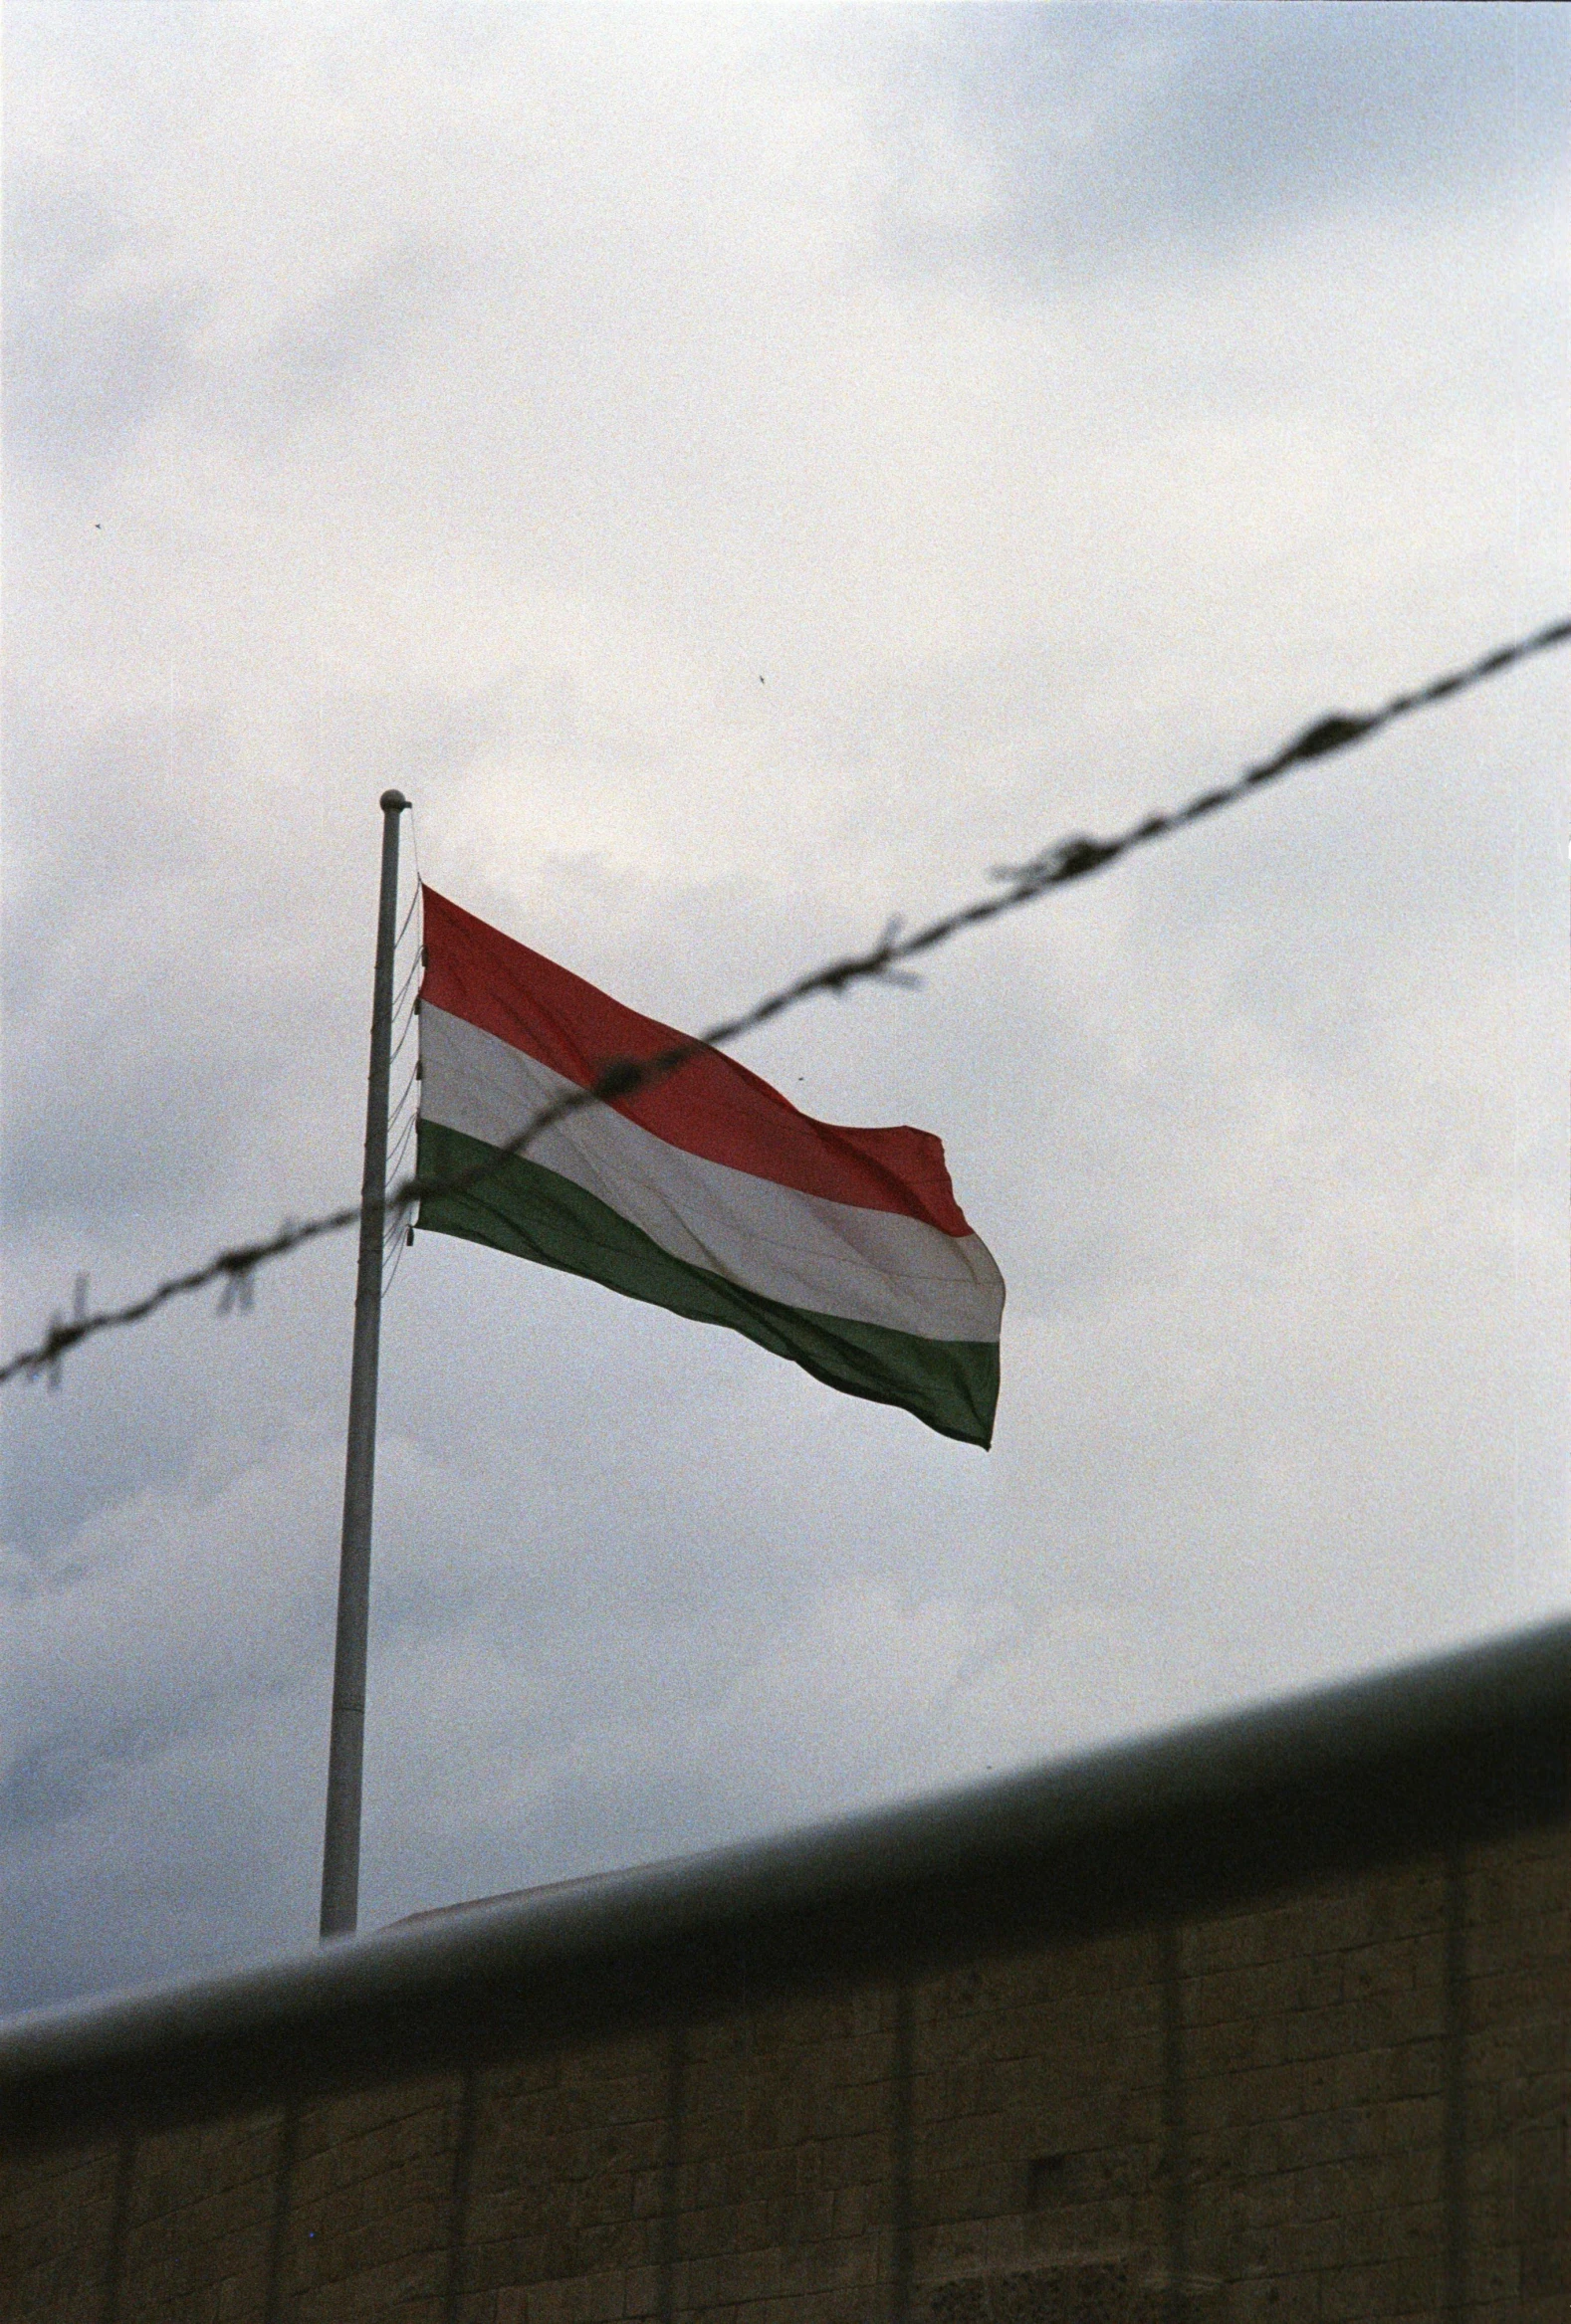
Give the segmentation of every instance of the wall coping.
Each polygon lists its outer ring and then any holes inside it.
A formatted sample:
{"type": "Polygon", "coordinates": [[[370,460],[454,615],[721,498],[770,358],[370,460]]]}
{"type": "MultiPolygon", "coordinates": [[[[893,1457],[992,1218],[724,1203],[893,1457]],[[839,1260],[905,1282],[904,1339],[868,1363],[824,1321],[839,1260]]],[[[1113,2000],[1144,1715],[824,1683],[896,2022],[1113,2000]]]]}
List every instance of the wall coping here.
{"type": "Polygon", "coordinates": [[[483,1902],[325,1945],[307,1956],[32,2012],[0,2022],[0,2127],[10,2139],[82,2137],[119,2124],[185,2120],[442,2071],[807,1990],[908,1977],[952,1961],[1190,1918],[1344,1876],[1571,1820],[1571,1617],[1482,1644],[883,1809],[633,1871],[483,1902]]]}

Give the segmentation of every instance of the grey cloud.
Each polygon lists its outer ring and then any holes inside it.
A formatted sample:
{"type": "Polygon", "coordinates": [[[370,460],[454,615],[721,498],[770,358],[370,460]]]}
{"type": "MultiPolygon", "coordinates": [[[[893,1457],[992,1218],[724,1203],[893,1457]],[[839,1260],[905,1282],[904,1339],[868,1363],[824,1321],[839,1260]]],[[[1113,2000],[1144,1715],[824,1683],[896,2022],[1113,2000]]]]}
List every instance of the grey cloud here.
{"type": "MultiPolygon", "coordinates": [[[[144,1213],[149,1203],[198,1205],[235,1167],[237,1146],[254,1139],[260,1115],[274,1107],[283,1150],[318,1088],[347,1085],[361,1037],[348,991],[327,1016],[307,996],[340,955],[371,875],[368,856],[357,889],[343,883],[327,847],[315,861],[298,848],[300,816],[259,806],[224,723],[201,711],[114,719],[62,735],[48,705],[18,686],[10,725],[13,795],[7,868],[5,1188],[12,1223],[144,1213]]],[[[450,779],[495,724],[484,690],[474,701],[392,689],[385,696],[336,698],[324,723],[326,745],[371,801],[382,784],[439,768],[450,779]]],[[[300,1183],[269,1189],[281,1202],[305,1196],[300,1183]]],[[[319,803],[324,831],[339,812],[332,800],[319,803]]]]}
{"type": "MultiPolygon", "coordinates": [[[[208,1472],[246,1468],[267,1457],[301,1412],[337,1413],[347,1393],[347,1347],[323,1331],[323,1316],[342,1313],[352,1297],[353,1250],[329,1243],[257,1286],[253,1310],[218,1316],[216,1299],[185,1304],[136,1333],[79,1352],[54,1391],[36,1381],[0,1404],[0,1536],[37,1581],[82,1559],[81,1538],[109,1513],[174,1495],[208,1472]]],[[[146,1287],[176,1250],[208,1252],[255,1222],[237,1206],[228,1218],[166,1212],[130,1233],[123,1214],[85,1240],[81,1230],[13,1245],[7,1268],[7,1313],[25,1330],[70,1307],[74,1268],[88,1261],[93,1296],[146,1287]]]]}
{"type": "Polygon", "coordinates": [[[121,1769],[153,1757],[167,1744],[167,1736],[151,1728],[133,1728],[87,1738],[52,1736],[35,1741],[0,1773],[0,1833],[7,1841],[64,1823],[80,1815],[91,1802],[102,1797],[121,1769]]]}
{"type": "Polygon", "coordinates": [[[205,400],[212,414],[269,444],[324,413],[347,410],[395,381],[419,332],[439,317],[455,289],[441,253],[430,243],[410,234],[376,252],[304,307],[290,311],[259,351],[238,358],[209,376],[205,400]]]}
{"type": "MultiPolygon", "coordinates": [[[[1471,96],[1447,11],[1430,83],[1411,31],[1302,11],[1068,13],[328,12],[49,11],[50,70],[21,60],[20,161],[70,151],[50,264],[87,305],[146,278],[199,289],[202,365],[119,438],[103,556],[62,544],[60,475],[30,457],[13,473],[6,1142],[26,1172],[7,1219],[6,1306],[18,1335],[68,1300],[78,1266],[109,1296],[356,1183],[379,789],[401,782],[433,883],[635,1005],[694,1026],[814,959],[973,892],[992,863],[1184,797],[1328,709],[1411,683],[1553,610],[1559,249],[1537,127],[1502,159],[1497,32],[1483,26],[1471,96]],[[1410,106],[1378,157],[1351,60],[1410,106]],[[890,268],[888,228],[931,194],[919,267],[890,268]],[[1071,298],[1015,268],[1071,243],[1085,259],[1071,298]],[[1273,56],[1301,61],[1302,133],[1281,128],[1273,56]],[[1352,244],[1358,301],[1327,291],[1352,244]]],[[[920,992],[872,991],[784,1018],[744,1054],[815,1115],[930,1127],[1010,1283],[999,1445],[986,1460],[815,1385],[743,1342],[435,1236],[407,1250],[385,1316],[366,1829],[367,1917],[689,1846],[1027,1758],[1504,1623],[1564,1595],[1564,679],[1547,662],[928,961],[920,992]]],[[[263,1276],[249,1317],[193,1303],[72,1356],[60,1389],[5,1392],[17,1822],[4,1843],[7,1994],[31,2000],[311,1941],[354,1251],[347,1237],[263,1276]]]]}
{"type": "Polygon", "coordinates": [[[1560,10],[1463,5],[1442,9],[1403,0],[1281,8],[1218,1],[1218,5],[990,7],[925,15],[920,38],[892,42],[880,120],[898,176],[891,228],[896,247],[938,265],[987,263],[1039,284],[1082,282],[1131,259],[1184,264],[1320,213],[1447,208],[1489,187],[1504,189],[1564,174],[1564,121],[1571,93],[1571,38],[1560,10]]]}
{"type": "Polygon", "coordinates": [[[287,1747],[306,1727],[298,1699],[261,1704],[219,1744],[198,1738],[123,1766],[116,1779],[68,1822],[19,1834],[8,1848],[8,1910],[0,1927],[0,1969],[9,2007],[26,2007],[159,1977],[173,1959],[207,1968],[255,1960],[302,1942],[310,1928],[311,1852],[316,1766],[287,1747]]]}
{"type": "Polygon", "coordinates": [[[141,426],[174,410],[269,445],[323,414],[345,411],[394,381],[419,331],[439,317],[456,288],[439,252],[416,236],[399,237],[307,304],[288,313],[260,349],[213,357],[195,345],[211,294],[187,282],[148,292],[116,288],[113,265],[132,250],[129,229],[114,226],[88,198],[22,185],[8,197],[4,414],[10,455],[55,475],[105,483],[128,456],[141,426]]]}
{"type": "Polygon", "coordinates": [[[127,237],[89,196],[46,182],[8,188],[4,349],[6,434],[11,456],[61,474],[103,475],[125,458],[138,428],[180,398],[194,373],[189,341],[201,309],[198,295],[181,285],[146,294],[115,288],[112,268],[127,237]]]}

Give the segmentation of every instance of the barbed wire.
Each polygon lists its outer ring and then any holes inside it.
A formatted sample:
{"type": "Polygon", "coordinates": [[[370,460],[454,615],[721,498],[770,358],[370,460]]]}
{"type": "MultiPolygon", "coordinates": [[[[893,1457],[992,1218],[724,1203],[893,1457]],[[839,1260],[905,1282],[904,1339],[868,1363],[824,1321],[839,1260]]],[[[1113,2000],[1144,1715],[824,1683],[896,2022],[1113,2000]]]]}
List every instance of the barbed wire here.
{"type": "Polygon", "coordinates": [[[358,1223],[366,1208],[382,1211],[384,1231],[423,1200],[471,1192],[553,1126],[585,1108],[626,1098],[669,1077],[705,1051],[728,1047],[817,993],[843,994],[859,981],[915,982],[902,966],[962,934],[1097,872],[1139,848],[1235,803],[1296,766],[1345,750],[1420,710],[1450,699],[1571,639],[1571,619],[1555,622],[1366,713],[1329,713],[1229,783],[1204,791],[1172,811],[1153,813],[1109,839],[1077,834],[1057,841],[1022,863],[994,870],[995,891],[905,933],[903,921],[891,921],[875,945],[809,970],[741,1011],[645,1060],[613,1060],[590,1084],[564,1093],[537,1110],[512,1139],[463,1172],[423,1178],[416,1172],[398,1182],[380,1204],[347,1203],[303,1222],[286,1220],[275,1234],[224,1249],[199,1266],[166,1278],[141,1297],[117,1308],[94,1311],[88,1307],[88,1278],[78,1275],[72,1315],[56,1314],[42,1339],[0,1364],[0,1386],[20,1374],[58,1382],[62,1360],[73,1348],[103,1332],[137,1325],[173,1300],[221,1284],[220,1313],[249,1305],[258,1269],[358,1223]]]}

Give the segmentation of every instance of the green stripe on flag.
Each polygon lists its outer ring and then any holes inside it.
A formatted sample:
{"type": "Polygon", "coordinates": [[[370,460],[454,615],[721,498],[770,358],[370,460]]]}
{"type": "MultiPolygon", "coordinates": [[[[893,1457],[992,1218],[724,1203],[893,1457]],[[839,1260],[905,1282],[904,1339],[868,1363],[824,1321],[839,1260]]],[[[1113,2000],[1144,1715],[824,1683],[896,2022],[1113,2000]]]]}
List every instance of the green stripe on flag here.
{"type": "MultiPolygon", "coordinates": [[[[596,1281],[614,1290],[689,1318],[734,1329],[839,1390],[907,1409],[938,1432],[985,1447],[990,1443],[999,1390],[998,1343],[934,1341],[882,1327],[804,1311],[760,1295],[670,1255],[610,1206],[525,1155],[500,1161],[488,1177],[466,1192],[424,1198],[418,1216],[422,1228],[451,1234],[596,1281]]],[[[418,1131],[418,1172],[422,1178],[456,1176],[493,1159],[495,1150],[463,1133],[421,1120],[418,1131]]]]}

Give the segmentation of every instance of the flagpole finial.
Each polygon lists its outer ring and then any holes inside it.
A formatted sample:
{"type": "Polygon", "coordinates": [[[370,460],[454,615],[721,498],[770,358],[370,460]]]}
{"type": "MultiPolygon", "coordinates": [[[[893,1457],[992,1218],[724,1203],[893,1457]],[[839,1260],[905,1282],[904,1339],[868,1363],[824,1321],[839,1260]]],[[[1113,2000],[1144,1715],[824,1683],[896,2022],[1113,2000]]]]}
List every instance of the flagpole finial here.
{"type": "Polygon", "coordinates": [[[402,792],[394,788],[390,788],[381,794],[379,804],[384,811],[390,810],[401,811],[410,809],[411,803],[402,792]]]}

